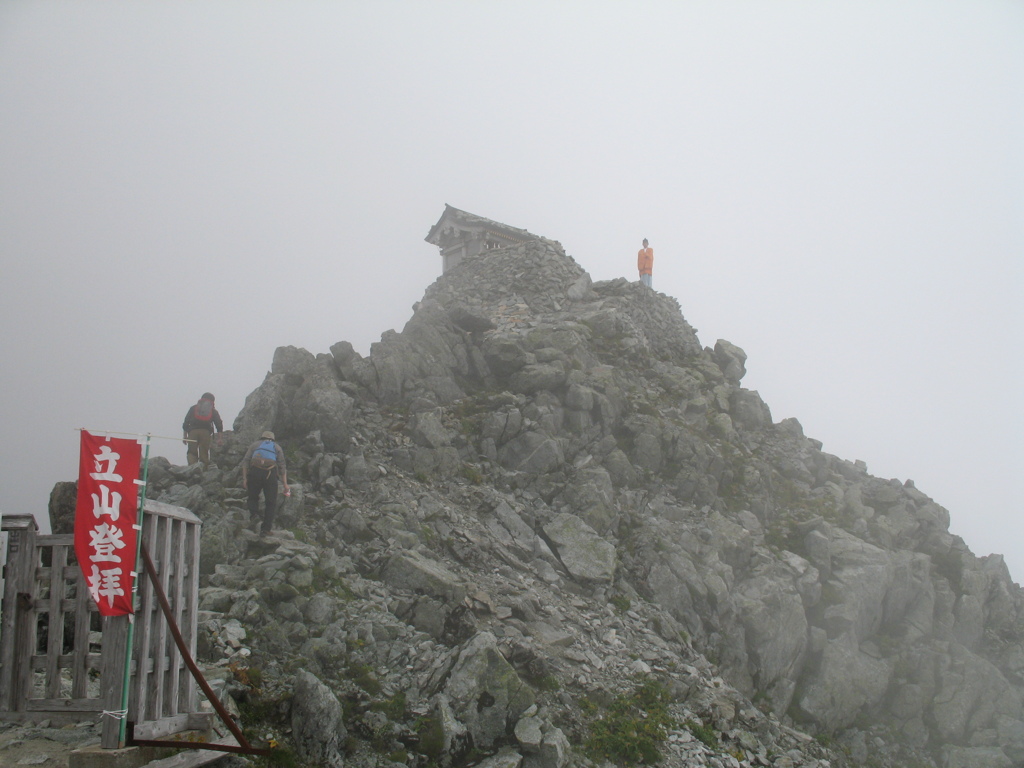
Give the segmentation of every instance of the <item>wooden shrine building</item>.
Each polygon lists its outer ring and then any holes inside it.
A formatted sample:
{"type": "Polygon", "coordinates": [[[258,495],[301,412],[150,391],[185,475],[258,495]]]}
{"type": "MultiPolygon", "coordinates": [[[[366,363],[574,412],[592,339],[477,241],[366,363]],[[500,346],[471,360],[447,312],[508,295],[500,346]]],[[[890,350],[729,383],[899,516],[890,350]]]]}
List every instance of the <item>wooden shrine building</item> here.
{"type": "Polygon", "coordinates": [[[443,263],[442,272],[446,272],[455,266],[464,258],[477,255],[487,250],[509,246],[539,238],[525,229],[517,228],[463,211],[446,204],[444,212],[425,238],[427,242],[439,247],[443,263]]]}

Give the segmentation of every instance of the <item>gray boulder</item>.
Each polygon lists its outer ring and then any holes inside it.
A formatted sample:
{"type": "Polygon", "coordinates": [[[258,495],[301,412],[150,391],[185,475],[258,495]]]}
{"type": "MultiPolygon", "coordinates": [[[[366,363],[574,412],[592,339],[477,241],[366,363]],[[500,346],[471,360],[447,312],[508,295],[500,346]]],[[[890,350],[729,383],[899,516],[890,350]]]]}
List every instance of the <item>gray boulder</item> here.
{"type": "Polygon", "coordinates": [[[314,764],[332,768],[342,768],[344,761],[342,751],[347,734],[343,724],[341,704],[328,687],[307,671],[300,669],[295,678],[291,720],[294,744],[300,757],[314,764]]]}
{"type": "Polygon", "coordinates": [[[67,534],[74,533],[78,481],[69,481],[67,482],[57,482],[51,491],[48,508],[51,530],[52,534],[67,534]]]}
{"type": "Polygon", "coordinates": [[[449,445],[451,441],[451,434],[446,430],[436,412],[431,411],[416,414],[411,421],[409,430],[412,438],[417,445],[429,448],[439,448],[449,445]]]}
{"type": "Polygon", "coordinates": [[[617,518],[614,502],[614,489],[609,472],[602,466],[592,466],[580,470],[562,493],[561,498],[573,512],[598,531],[605,532],[614,529],[617,518]]]}
{"type": "Polygon", "coordinates": [[[746,354],[741,348],[725,340],[719,339],[716,343],[714,349],[714,358],[728,381],[737,385],[746,373],[745,367],[746,354]]]}
{"type": "MultiPolygon", "coordinates": [[[[736,609],[744,628],[751,674],[756,677],[759,687],[769,689],[780,680],[795,678],[806,649],[808,625],[801,597],[794,584],[777,576],[762,575],[744,582],[738,586],[735,592],[736,609]]],[[[779,711],[786,711],[789,702],[774,702],[779,711]]]]}
{"type": "Polygon", "coordinates": [[[1014,768],[1016,764],[998,747],[968,747],[951,745],[943,748],[943,757],[942,768],[1014,768]]]}
{"type": "Polygon", "coordinates": [[[530,716],[520,719],[517,723],[514,730],[515,736],[522,752],[526,754],[534,754],[539,753],[543,739],[542,723],[541,719],[535,716],[530,716]]]}
{"type": "Polygon", "coordinates": [[[328,356],[321,356],[297,390],[290,406],[292,417],[289,431],[301,435],[319,429],[325,451],[342,453],[348,449],[352,431],[354,400],[339,388],[334,368],[328,356]]]}
{"type": "Polygon", "coordinates": [[[488,757],[476,764],[476,768],[519,768],[523,761],[523,756],[513,749],[507,748],[502,748],[499,752],[492,756],[488,757]]]}
{"type": "Polygon", "coordinates": [[[938,690],[929,710],[937,732],[953,740],[965,739],[971,731],[983,728],[994,729],[1001,719],[1019,718],[1021,713],[1020,699],[996,667],[989,662],[957,644],[950,644],[948,656],[936,658],[938,690]]]}
{"type": "Polygon", "coordinates": [[[450,675],[444,691],[451,703],[454,713],[469,730],[476,748],[486,750],[507,738],[522,715],[534,702],[533,690],[521,680],[515,670],[505,659],[499,650],[494,636],[489,632],[481,632],[473,637],[463,648],[450,675]]]}
{"type": "Polygon", "coordinates": [[[508,383],[509,388],[514,392],[520,392],[528,394],[536,393],[545,390],[556,390],[566,383],[567,372],[564,364],[559,361],[525,365],[510,376],[508,383]]]}
{"type": "Polygon", "coordinates": [[[306,350],[293,347],[281,347],[276,350],[271,371],[260,386],[246,398],[245,404],[235,420],[234,429],[243,448],[258,437],[265,430],[273,431],[279,440],[319,431],[324,448],[329,451],[341,452],[347,450],[352,428],[354,400],[339,388],[338,369],[331,355],[314,356],[306,350]]]}
{"type": "Polygon", "coordinates": [[[365,488],[375,479],[379,476],[379,472],[376,467],[367,462],[362,453],[356,453],[349,456],[345,463],[344,478],[346,484],[358,488],[365,488]]]}
{"type": "Polygon", "coordinates": [[[539,475],[554,471],[563,465],[565,460],[562,448],[558,441],[548,435],[535,431],[529,431],[514,438],[498,449],[498,460],[506,468],[524,472],[531,475],[539,475]]]}
{"type": "Polygon", "coordinates": [[[441,765],[450,766],[456,762],[461,761],[464,756],[472,747],[469,731],[464,724],[460,722],[453,710],[448,697],[443,694],[439,694],[435,697],[434,708],[434,714],[437,720],[440,732],[442,752],[439,757],[441,765]]]}
{"type": "Polygon", "coordinates": [[[770,410],[756,391],[738,389],[732,393],[730,400],[730,413],[735,424],[746,430],[757,431],[771,426],[772,418],[770,410]]]}
{"type": "Polygon", "coordinates": [[[592,280],[589,274],[585,273],[569,286],[566,292],[567,298],[572,301],[584,301],[595,297],[592,280]]]}
{"type": "Polygon", "coordinates": [[[599,535],[591,526],[575,515],[567,513],[560,513],[551,521],[543,526],[544,532],[554,545],[559,558],[573,578],[582,582],[603,583],[611,583],[614,578],[617,561],[615,547],[599,535]]]}
{"type": "Polygon", "coordinates": [[[805,687],[797,702],[801,714],[825,729],[832,731],[850,726],[861,712],[876,709],[886,693],[892,671],[892,664],[875,653],[867,653],[860,648],[852,634],[846,634],[840,638],[827,642],[818,669],[805,677],[805,687]]]}
{"type": "Polygon", "coordinates": [[[430,559],[415,550],[410,550],[395,554],[389,559],[382,572],[382,579],[395,588],[419,592],[443,599],[452,604],[461,602],[465,597],[467,592],[466,588],[451,571],[438,561],[430,559]]]}
{"type": "Polygon", "coordinates": [[[466,307],[467,306],[459,305],[448,310],[448,318],[454,325],[463,330],[472,333],[481,333],[497,328],[492,320],[484,314],[466,307]]]}
{"type": "Polygon", "coordinates": [[[530,761],[539,768],[563,768],[568,763],[571,753],[571,748],[568,738],[560,728],[553,727],[546,731],[537,756],[530,761]]]}
{"type": "Polygon", "coordinates": [[[491,372],[500,379],[504,379],[527,365],[535,362],[535,357],[523,347],[518,340],[500,337],[495,337],[484,342],[483,351],[484,358],[491,372]]]}

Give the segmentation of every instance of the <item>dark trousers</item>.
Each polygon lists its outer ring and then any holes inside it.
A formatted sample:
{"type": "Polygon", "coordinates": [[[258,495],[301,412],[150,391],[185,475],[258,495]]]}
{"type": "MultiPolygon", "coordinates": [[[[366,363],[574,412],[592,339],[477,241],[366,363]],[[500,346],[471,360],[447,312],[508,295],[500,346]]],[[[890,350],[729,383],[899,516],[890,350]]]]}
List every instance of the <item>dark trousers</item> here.
{"type": "Polygon", "coordinates": [[[277,468],[265,469],[251,468],[248,473],[248,507],[251,520],[258,519],[259,513],[259,497],[262,491],[264,497],[265,507],[261,531],[267,534],[272,528],[276,512],[278,483],[277,468]]]}

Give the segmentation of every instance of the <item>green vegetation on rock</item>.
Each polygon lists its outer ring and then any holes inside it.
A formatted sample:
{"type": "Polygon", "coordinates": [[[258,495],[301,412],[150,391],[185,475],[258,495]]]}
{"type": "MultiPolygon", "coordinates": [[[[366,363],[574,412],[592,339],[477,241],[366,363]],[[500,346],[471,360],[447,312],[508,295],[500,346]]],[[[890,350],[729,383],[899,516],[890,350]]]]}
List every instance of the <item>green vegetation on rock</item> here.
{"type": "Polygon", "coordinates": [[[620,766],[647,765],[656,763],[661,759],[660,747],[675,723],[668,711],[670,700],[667,690],[658,681],[648,680],[639,684],[632,692],[623,694],[614,699],[602,716],[590,723],[589,733],[584,744],[585,751],[594,761],[608,760],[620,766]]]}

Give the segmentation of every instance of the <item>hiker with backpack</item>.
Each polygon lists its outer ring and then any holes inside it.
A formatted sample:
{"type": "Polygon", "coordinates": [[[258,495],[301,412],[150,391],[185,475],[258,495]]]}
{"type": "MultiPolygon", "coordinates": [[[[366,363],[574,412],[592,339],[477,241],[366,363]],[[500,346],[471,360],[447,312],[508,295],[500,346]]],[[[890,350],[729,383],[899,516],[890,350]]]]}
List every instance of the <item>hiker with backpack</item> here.
{"type": "Polygon", "coordinates": [[[223,432],[223,423],[220,415],[216,409],[214,396],[206,391],[197,403],[189,408],[183,423],[183,441],[187,446],[187,462],[190,466],[200,461],[204,466],[209,466],[210,460],[210,448],[214,431],[223,432]]]}
{"type": "Polygon", "coordinates": [[[290,488],[288,484],[284,452],[280,445],[276,443],[274,433],[266,430],[248,449],[242,463],[242,487],[248,491],[248,507],[251,521],[259,518],[259,497],[262,491],[265,504],[265,509],[260,532],[262,536],[268,534],[273,526],[277,503],[277,480],[280,476],[286,496],[290,495],[290,488]]]}

